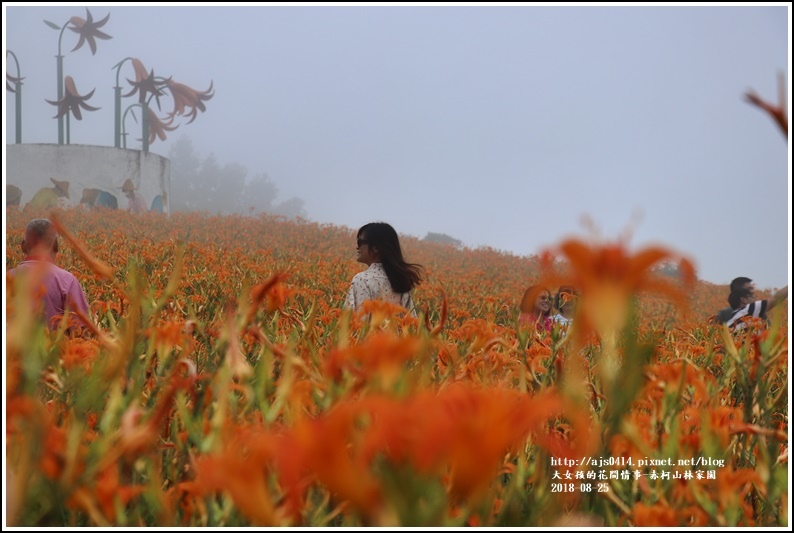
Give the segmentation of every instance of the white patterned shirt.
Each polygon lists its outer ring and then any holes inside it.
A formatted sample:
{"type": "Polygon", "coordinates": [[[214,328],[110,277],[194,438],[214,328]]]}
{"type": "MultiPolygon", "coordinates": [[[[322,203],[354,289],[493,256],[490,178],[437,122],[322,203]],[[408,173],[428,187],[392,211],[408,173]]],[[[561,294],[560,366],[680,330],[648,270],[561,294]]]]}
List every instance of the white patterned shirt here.
{"type": "Polygon", "coordinates": [[[381,300],[406,307],[415,317],[416,314],[410,292],[398,293],[393,290],[386,273],[381,263],[372,263],[367,270],[354,275],[344,306],[347,309],[358,310],[362,303],[367,300],[381,300]]]}

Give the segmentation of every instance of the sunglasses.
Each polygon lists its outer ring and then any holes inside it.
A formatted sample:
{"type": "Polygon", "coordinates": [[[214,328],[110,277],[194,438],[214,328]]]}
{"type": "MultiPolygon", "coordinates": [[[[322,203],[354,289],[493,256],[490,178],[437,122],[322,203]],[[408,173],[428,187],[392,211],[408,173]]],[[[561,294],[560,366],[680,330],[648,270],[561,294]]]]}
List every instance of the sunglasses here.
{"type": "Polygon", "coordinates": [[[357,247],[361,247],[362,245],[369,244],[369,241],[365,239],[359,238],[357,238],[356,243],[357,243],[357,247]]]}

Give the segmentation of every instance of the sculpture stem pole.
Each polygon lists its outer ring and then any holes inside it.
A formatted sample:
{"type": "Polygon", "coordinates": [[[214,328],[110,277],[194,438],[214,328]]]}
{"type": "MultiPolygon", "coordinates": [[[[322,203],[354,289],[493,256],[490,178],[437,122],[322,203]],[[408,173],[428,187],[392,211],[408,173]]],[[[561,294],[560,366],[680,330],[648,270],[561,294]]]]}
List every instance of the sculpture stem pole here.
{"type": "MultiPolygon", "coordinates": [[[[59,102],[63,97],[63,56],[59,54],[56,56],[57,64],[57,97],[59,102]]],[[[63,116],[58,116],[58,144],[64,144],[64,125],[63,116]]]]}
{"type": "Polygon", "coordinates": [[[142,110],[142,134],[143,152],[148,154],[149,150],[149,127],[148,106],[148,102],[144,102],[141,104],[142,110]]]}
{"type": "Polygon", "coordinates": [[[121,147],[122,114],[121,107],[121,97],[122,99],[120,81],[120,68],[125,62],[133,58],[127,57],[113,67],[116,71],[116,83],[114,89],[114,104],[115,108],[114,113],[114,146],[117,148],[121,147]]]}
{"type": "Polygon", "coordinates": [[[15,99],[15,144],[21,144],[22,128],[21,116],[22,94],[22,89],[21,74],[18,60],[15,54],[11,50],[7,50],[6,54],[11,56],[16,65],[17,79],[14,83],[15,99]]]}
{"type": "MultiPolygon", "coordinates": [[[[145,104],[141,103],[134,103],[127,107],[127,109],[125,110],[121,119],[121,136],[123,139],[123,148],[126,149],[127,147],[127,137],[128,133],[126,131],[126,118],[127,114],[135,107],[141,107],[143,110],[145,104]]],[[[135,116],[133,113],[133,119],[135,116]]]]}
{"type": "Polygon", "coordinates": [[[117,149],[121,147],[121,87],[117,86],[113,88],[115,92],[114,129],[114,145],[117,149]]]}
{"type": "Polygon", "coordinates": [[[15,140],[16,144],[22,144],[22,122],[21,117],[22,95],[22,82],[16,82],[15,85],[15,132],[15,140]]]}

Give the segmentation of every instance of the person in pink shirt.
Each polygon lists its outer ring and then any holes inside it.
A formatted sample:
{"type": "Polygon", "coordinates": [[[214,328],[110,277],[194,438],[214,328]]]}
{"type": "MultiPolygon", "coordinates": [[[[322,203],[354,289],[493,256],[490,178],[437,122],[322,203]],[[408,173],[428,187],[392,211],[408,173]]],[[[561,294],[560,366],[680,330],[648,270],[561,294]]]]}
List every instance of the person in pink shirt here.
{"type": "Polygon", "coordinates": [[[53,330],[58,329],[60,320],[68,310],[81,312],[88,317],[89,308],[87,298],[77,278],[69,272],[55,265],[58,248],[58,233],[49,219],[34,219],[28,223],[21,246],[25,256],[23,262],[8,272],[9,277],[27,275],[34,276],[41,289],[38,293],[41,299],[36,309],[41,312],[47,326],[53,330]]]}
{"type": "Polygon", "coordinates": [[[552,305],[552,298],[550,292],[544,288],[539,288],[533,285],[525,290],[520,305],[519,325],[532,325],[539,331],[550,332],[553,326],[554,321],[551,315],[552,305]]]}

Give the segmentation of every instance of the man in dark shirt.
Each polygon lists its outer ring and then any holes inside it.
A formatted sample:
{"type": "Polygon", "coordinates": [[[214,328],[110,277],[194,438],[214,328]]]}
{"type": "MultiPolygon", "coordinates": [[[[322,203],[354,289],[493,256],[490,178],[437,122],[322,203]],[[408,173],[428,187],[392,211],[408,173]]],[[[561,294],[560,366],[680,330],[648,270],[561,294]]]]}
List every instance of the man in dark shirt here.
{"type": "Polygon", "coordinates": [[[734,309],[730,318],[726,321],[726,325],[734,331],[738,331],[746,327],[742,320],[743,317],[766,318],[766,313],[778,304],[786,299],[788,295],[788,289],[787,286],[775,293],[771,299],[754,301],[753,291],[749,289],[740,289],[731,293],[729,298],[729,302],[734,309]]]}
{"type": "MultiPolygon", "coordinates": [[[[731,283],[730,288],[731,294],[740,289],[749,289],[752,293],[754,290],[754,286],[751,279],[747,277],[736,277],[731,283]]],[[[731,317],[735,309],[734,307],[730,306],[729,307],[719,310],[714,318],[714,322],[718,324],[726,323],[731,317]]]]}

